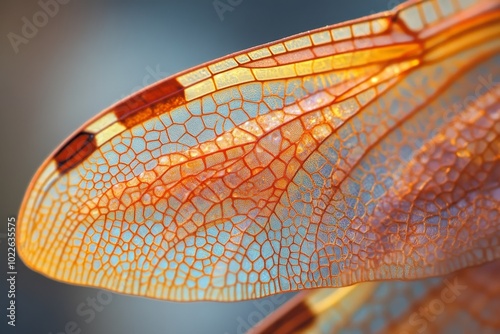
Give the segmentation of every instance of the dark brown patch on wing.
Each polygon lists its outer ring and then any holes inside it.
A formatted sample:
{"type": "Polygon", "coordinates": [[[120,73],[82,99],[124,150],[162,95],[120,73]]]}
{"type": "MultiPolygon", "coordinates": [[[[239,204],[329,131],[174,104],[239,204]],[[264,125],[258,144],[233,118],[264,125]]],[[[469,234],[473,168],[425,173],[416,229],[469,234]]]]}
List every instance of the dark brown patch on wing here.
{"type": "Polygon", "coordinates": [[[115,107],[114,110],[116,116],[119,121],[128,128],[132,127],[149,119],[172,109],[178,106],[186,103],[184,96],[184,90],[183,86],[179,84],[175,78],[172,78],[149,88],[129,98],[115,107]],[[163,106],[160,108],[155,108],[151,105],[162,102],[163,106]]]}
{"type": "Polygon", "coordinates": [[[93,134],[85,132],[80,132],[74,136],[55,154],[54,158],[57,163],[59,172],[63,174],[77,165],[95,151],[97,147],[93,134]]]}

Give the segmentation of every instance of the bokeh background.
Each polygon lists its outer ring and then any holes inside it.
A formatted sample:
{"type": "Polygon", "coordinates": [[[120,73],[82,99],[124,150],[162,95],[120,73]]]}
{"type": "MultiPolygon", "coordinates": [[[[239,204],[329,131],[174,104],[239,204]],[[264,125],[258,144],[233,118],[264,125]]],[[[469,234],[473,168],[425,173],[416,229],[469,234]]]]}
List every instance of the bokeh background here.
{"type": "Polygon", "coordinates": [[[39,165],[59,144],[82,124],[100,111],[137,90],[169,75],[230,53],[312,29],[389,9],[402,1],[392,0],[315,0],[311,1],[267,0],[134,1],[42,0],[2,0],[0,4],[0,110],[1,162],[0,267],[1,333],[191,333],[241,333],[292,295],[260,301],[229,303],[176,303],[104,293],[100,290],[71,286],[52,281],[28,269],[17,258],[16,305],[16,328],[7,325],[7,254],[6,233],[8,216],[16,216],[25,190],[39,165]],[[101,297],[93,317],[87,299],[101,297]],[[213,4],[226,7],[227,11],[219,15],[213,4]],[[27,22],[39,24],[29,31],[27,22]]]}

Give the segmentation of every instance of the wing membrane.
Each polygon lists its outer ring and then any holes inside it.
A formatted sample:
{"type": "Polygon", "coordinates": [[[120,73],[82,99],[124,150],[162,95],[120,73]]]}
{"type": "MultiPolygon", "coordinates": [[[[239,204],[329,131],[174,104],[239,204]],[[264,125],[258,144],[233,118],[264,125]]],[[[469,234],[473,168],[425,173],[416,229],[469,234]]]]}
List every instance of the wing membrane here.
{"type": "Polygon", "coordinates": [[[498,175],[498,90],[488,86],[477,90],[478,78],[499,75],[498,6],[494,1],[450,3],[428,1],[404,6],[392,12],[314,31],[211,62],[158,83],[116,105],[86,124],[44,163],[34,179],[22,205],[17,233],[19,252],[26,264],[52,278],[71,283],[101,287],[124,293],[173,300],[240,300],[307,288],[341,286],[369,280],[427,277],[448,272],[498,258],[498,175]],[[435,18],[423,9],[435,5],[435,18]]]}

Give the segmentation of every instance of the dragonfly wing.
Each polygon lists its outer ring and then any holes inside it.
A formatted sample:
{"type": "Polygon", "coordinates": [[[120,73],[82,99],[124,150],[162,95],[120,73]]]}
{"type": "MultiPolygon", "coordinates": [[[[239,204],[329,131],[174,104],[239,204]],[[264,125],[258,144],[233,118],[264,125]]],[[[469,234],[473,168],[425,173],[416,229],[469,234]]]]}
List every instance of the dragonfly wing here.
{"type": "Polygon", "coordinates": [[[427,277],[498,258],[498,189],[493,171],[498,164],[498,91],[491,87],[480,89],[470,105],[449,108],[475,90],[482,75],[498,75],[499,27],[497,1],[462,2],[442,7],[441,2],[411,3],[392,12],[336,26],[324,28],[218,60],[162,81],[103,112],[80,129],[47,160],[35,176],[20,211],[17,239],[19,254],[27,265],[49,277],[70,283],[100,287],[124,293],[173,300],[240,300],[306,288],[347,285],[366,280],[427,277]],[[427,5],[436,7],[437,16],[422,16],[427,5]],[[434,170],[438,178],[422,170],[434,170]],[[454,179],[461,170],[465,175],[454,179]]]}
{"type": "Polygon", "coordinates": [[[497,260],[482,266],[468,268],[446,276],[410,281],[398,281],[368,282],[341,288],[320,289],[304,291],[252,329],[249,334],[258,334],[270,333],[275,334],[298,333],[318,334],[339,333],[495,333],[500,327],[500,322],[494,310],[498,310],[498,301],[500,297],[500,284],[494,278],[499,274],[500,264],[497,260]]]}

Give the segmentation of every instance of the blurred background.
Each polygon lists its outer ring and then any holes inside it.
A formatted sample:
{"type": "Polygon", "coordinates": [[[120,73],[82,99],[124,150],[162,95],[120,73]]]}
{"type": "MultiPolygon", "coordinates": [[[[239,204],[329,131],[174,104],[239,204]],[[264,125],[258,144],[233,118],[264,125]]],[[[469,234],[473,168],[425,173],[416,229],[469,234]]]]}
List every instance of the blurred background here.
{"type": "Polygon", "coordinates": [[[283,303],[291,294],[262,300],[232,303],[176,303],[112,294],[95,289],[72,286],[52,281],[26,268],[17,257],[16,306],[16,327],[7,326],[7,222],[9,217],[16,217],[25,190],[39,165],[61,142],[87,120],[103,109],[143,87],[188,68],[234,52],[312,29],[389,9],[401,2],[397,0],[301,1],[280,0],[275,1],[255,0],[146,1],[18,0],[3,0],[0,4],[0,32],[2,36],[0,50],[0,134],[1,138],[0,265],[2,271],[0,287],[1,311],[1,333],[219,333],[244,333],[250,326],[283,303]]]}

